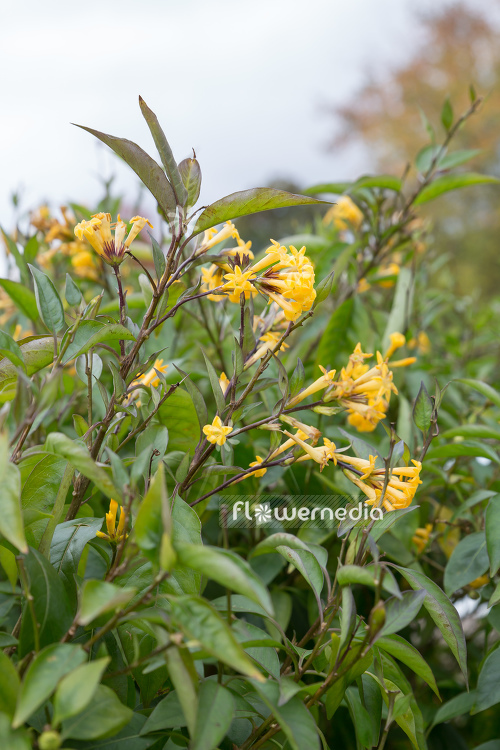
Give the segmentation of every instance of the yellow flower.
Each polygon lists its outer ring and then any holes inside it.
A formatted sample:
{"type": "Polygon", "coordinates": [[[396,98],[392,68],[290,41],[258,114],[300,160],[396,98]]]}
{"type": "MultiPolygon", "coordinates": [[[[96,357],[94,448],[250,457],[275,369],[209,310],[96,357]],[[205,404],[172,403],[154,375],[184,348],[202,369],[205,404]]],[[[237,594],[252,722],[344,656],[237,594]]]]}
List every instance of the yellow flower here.
{"type": "Polygon", "coordinates": [[[239,265],[236,265],[233,271],[225,275],[224,278],[228,280],[221,290],[231,292],[228,296],[230,301],[235,302],[240,302],[240,295],[243,293],[246,299],[257,293],[250,281],[254,275],[252,270],[242,271],[239,265]]]}
{"type": "Polygon", "coordinates": [[[77,276],[81,278],[86,278],[94,280],[98,279],[97,269],[93,255],[87,250],[77,253],[71,257],[71,264],[77,276]]]}
{"type": "Polygon", "coordinates": [[[379,268],[378,275],[376,279],[381,287],[388,288],[392,287],[395,283],[394,279],[390,279],[384,280],[384,277],[397,276],[400,271],[400,267],[396,262],[392,262],[384,266],[379,268]]]}
{"type": "Polygon", "coordinates": [[[230,379],[226,376],[225,372],[221,372],[221,374],[219,378],[219,384],[221,388],[222,393],[225,395],[230,384],[230,379]]]}
{"type": "Polygon", "coordinates": [[[217,230],[215,227],[205,230],[202,242],[195,255],[200,255],[228,238],[231,237],[239,239],[239,235],[234,225],[230,220],[224,224],[223,229],[217,230]]]}
{"type": "MultiPolygon", "coordinates": [[[[260,477],[264,475],[267,471],[267,468],[261,468],[247,475],[248,476],[253,476],[260,477]]],[[[256,460],[250,463],[249,465],[250,467],[259,466],[261,465],[264,459],[258,455],[256,455],[256,460]]]]}
{"type": "Polygon", "coordinates": [[[475,579],[471,582],[468,584],[470,588],[476,589],[480,588],[488,583],[490,579],[488,575],[486,574],[485,574],[475,579]]]}
{"type": "Polygon", "coordinates": [[[221,446],[226,442],[227,436],[232,430],[233,426],[224,426],[220,417],[216,415],[211,425],[205,425],[203,428],[203,432],[210,443],[221,446]]]}
{"type": "MultiPolygon", "coordinates": [[[[131,387],[135,386],[158,387],[160,380],[156,371],[164,374],[168,368],[168,364],[163,364],[163,359],[156,359],[154,365],[148,372],[143,374],[131,382],[131,387]]],[[[129,402],[137,398],[137,406],[140,407],[141,403],[139,399],[140,395],[140,388],[135,388],[132,392],[128,400],[129,402]]]]}
{"type": "Polygon", "coordinates": [[[326,225],[333,223],[338,230],[345,230],[349,228],[358,229],[361,225],[364,217],[362,212],[349,196],[343,196],[338,199],[336,204],[327,212],[323,218],[323,223],[326,225]]]}
{"type": "Polygon", "coordinates": [[[84,220],[75,226],[74,233],[80,241],[85,237],[94,249],[103,259],[107,264],[115,266],[122,262],[126,250],[147,223],[152,229],[152,225],[145,217],[136,216],[131,219],[132,226],[126,239],[127,225],[118,214],[117,223],[111,224],[111,215],[107,213],[99,213],[92,216],[89,221],[84,220]],[[111,231],[114,230],[114,237],[111,231]]]}
{"type": "Polygon", "coordinates": [[[408,343],[408,348],[412,350],[416,348],[418,353],[424,355],[428,354],[431,350],[431,343],[427,333],[423,331],[419,331],[416,337],[412,338],[408,343]]]}
{"type": "Polygon", "coordinates": [[[320,365],[319,368],[322,371],[323,375],[289,401],[288,404],[289,407],[293,406],[300,402],[305,398],[332,385],[336,372],[335,370],[328,370],[320,365]]]}
{"type": "MultiPolygon", "coordinates": [[[[202,283],[201,292],[207,292],[221,286],[222,283],[223,269],[213,263],[209,269],[201,268],[202,278],[202,283]]],[[[207,299],[214,301],[219,301],[225,299],[225,295],[208,294],[207,299]]]]}
{"type": "Polygon", "coordinates": [[[349,463],[359,472],[364,470],[363,475],[369,468],[369,473],[365,481],[358,475],[347,469],[343,470],[348,479],[358,486],[368,498],[365,502],[368,505],[374,505],[379,507],[381,503],[387,511],[406,508],[410,505],[415,495],[418,485],[422,483],[419,477],[421,466],[420,461],[412,460],[413,466],[393,468],[389,474],[389,478],[383,499],[382,498],[386,472],[385,468],[379,469],[374,468],[369,462],[359,458],[356,466],[340,453],[338,460],[343,463],[349,463]]]}
{"type": "Polygon", "coordinates": [[[320,470],[321,472],[331,459],[335,464],[337,464],[337,457],[336,446],[333,442],[326,438],[323,438],[323,446],[319,447],[313,447],[296,435],[295,436],[285,430],[284,433],[286,435],[298,445],[302,447],[306,454],[297,459],[297,462],[299,462],[311,459],[320,465],[320,470]]]}
{"type": "Polygon", "coordinates": [[[433,527],[433,523],[428,523],[424,528],[420,527],[416,529],[415,534],[412,538],[413,542],[416,546],[420,555],[428,544],[433,527]]]}
{"type": "MultiPolygon", "coordinates": [[[[268,351],[274,349],[280,339],[282,334],[277,331],[269,331],[262,335],[259,339],[262,343],[257,348],[253,355],[248,358],[245,363],[244,369],[248,369],[252,365],[259,359],[265,356],[268,351]]],[[[280,347],[279,351],[283,351],[290,347],[284,341],[280,347]]]]}
{"type": "Polygon", "coordinates": [[[106,514],[106,520],[107,534],[100,531],[96,531],[96,536],[106,540],[113,544],[118,544],[123,538],[127,515],[125,510],[120,505],[120,517],[117,527],[116,524],[116,519],[118,507],[118,503],[112,499],[110,501],[109,510],[106,514]]]}
{"type": "Polygon", "coordinates": [[[359,280],[357,288],[357,292],[361,294],[362,293],[363,293],[371,288],[371,285],[364,277],[359,280]]]}

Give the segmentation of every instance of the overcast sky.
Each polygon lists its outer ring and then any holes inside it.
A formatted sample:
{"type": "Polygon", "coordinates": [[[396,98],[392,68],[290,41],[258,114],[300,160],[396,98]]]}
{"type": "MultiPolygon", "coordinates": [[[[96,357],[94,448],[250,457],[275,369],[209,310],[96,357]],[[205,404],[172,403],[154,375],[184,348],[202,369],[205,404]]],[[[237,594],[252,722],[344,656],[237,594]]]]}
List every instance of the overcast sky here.
{"type": "Polygon", "coordinates": [[[206,203],[240,189],[262,185],[276,177],[289,177],[303,184],[352,177],[366,169],[368,156],[359,152],[324,153],[333,122],[325,115],[326,104],[343,102],[363,83],[368,72],[379,71],[406,58],[421,41],[414,13],[421,8],[449,5],[448,0],[202,0],[87,0],[81,3],[53,0],[3,0],[1,13],[0,76],[2,103],[0,114],[0,223],[9,226],[13,217],[8,195],[21,187],[25,209],[47,198],[55,205],[71,200],[89,204],[101,195],[97,175],[108,177],[113,170],[119,175],[119,191],[134,195],[134,177],[88,134],[69,124],[75,122],[136,141],[153,154],[154,147],[136,101],[139,93],[158,116],[178,160],[188,156],[194,146],[203,170],[202,202],[206,203]]]}

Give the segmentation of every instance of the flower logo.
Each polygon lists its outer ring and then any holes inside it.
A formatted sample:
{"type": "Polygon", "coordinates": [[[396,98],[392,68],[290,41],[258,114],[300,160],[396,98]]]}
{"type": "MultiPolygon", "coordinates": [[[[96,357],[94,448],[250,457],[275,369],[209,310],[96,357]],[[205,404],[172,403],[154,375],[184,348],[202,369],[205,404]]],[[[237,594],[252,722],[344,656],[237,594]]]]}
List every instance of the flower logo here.
{"type": "Polygon", "coordinates": [[[271,507],[269,503],[265,503],[263,504],[259,504],[255,507],[254,512],[255,519],[257,524],[260,525],[270,521],[272,517],[271,507]]]}

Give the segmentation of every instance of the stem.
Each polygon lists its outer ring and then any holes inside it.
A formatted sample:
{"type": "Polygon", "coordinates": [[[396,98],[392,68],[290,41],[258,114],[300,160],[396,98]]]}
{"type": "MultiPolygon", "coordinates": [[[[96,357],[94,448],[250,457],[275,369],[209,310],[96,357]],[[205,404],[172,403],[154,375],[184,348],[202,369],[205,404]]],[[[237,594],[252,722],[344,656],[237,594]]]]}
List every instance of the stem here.
{"type": "Polygon", "coordinates": [[[39,626],[35,616],[34,601],[33,597],[30,593],[26,571],[24,565],[24,561],[22,557],[17,557],[16,560],[17,560],[19,575],[24,594],[27,601],[27,605],[31,614],[34,639],[34,649],[37,653],[40,649],[40,645],[39,626]]]}
{"type": "MultiPolygon", "coordinates": [[[[117,281],[119,301],[120,311],[120,324],[125,326],[126,316],[126,307],[125,298],[122,286],[120,270],[118,265],[113,265],[113,269],[117,281]]],[[[125,343],[124,339],[119,341],[122,360],[125,356],[125,343]]]]}

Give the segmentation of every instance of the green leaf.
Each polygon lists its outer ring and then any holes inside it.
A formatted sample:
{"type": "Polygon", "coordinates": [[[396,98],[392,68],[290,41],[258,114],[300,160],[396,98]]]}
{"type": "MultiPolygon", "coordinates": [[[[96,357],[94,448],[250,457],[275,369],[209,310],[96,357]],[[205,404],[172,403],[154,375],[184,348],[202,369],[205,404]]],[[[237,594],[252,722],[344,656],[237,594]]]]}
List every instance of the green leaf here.
{"type": "Polygon", "coordinates": [[[371,747],[373,731],[372,720],[369,713],[361,701],[358,689],[354,687],[350,687],[346,690],[345,699],[349,709],[358,741],[362,747],[371,747]]]}
{"type": "Polygon", "coordinates": [[[162,405],[158,412],[159,421],[168,428],[169,436],[169,450],[173,451],[178,450],[184,452],[188,451],[193,452],[199,440],[200,434],[199,424],[197,414],[191,398],[187,392],[181,388],[177,388],[162,405]]]}
{"type": "Polygon", "coordinates": [[[130,587],[122,588],[114,584],[108,582],[96,580],[86,580],[82,588],[80,605],[78,616],[78,623],[84,626],[87,625],[103,613],[117,610],[128,604],[135,594],[137,589],[130,587]]]}
{"type": "Polygon", "coordinates": [[[49,330],[57,332],[65,326],[65,319],[63,306],[57,291],[51,279],[44,273],[35,267],[29,264],[29,268],[33,277],[35,289],[35,295],[38,309],[41,319],[49,330]]]}
{"type": "Polygon", "coordinates": [[[199,704],[191,750],[215,750],[223,739],[229,728],[235,712],[234,700],[230,691],[215,682],[207,680],[202,683],[199,694],[199,704]]]}
{"type": "Polygon", "coordinates": [[[153,260],[154,262],[156,275],[159,280],[162,277],[165,271],[166,267],[165,257],[162,249],[159,245],[155,238],[149,233],[152,244],[153,260]]]}
{"type": "Polygon", "coordinates": [[[214,367],[203,348],[202,349],[202,353],[204,357],[206,366],[215,400],[217,406],[217,410],[220,415],[223,412],[225,407],[225,400],[219,381],[217,374],[214,367]]]}
{"type": "Polygon", "coordinates": [[[255,685],[258,694],[271,711],[281,728],[287,740],[287,745],[293,750],[319,750],[320,744],[315,722],[299,695],[294,696],[283,705],[279,705],[279,685],[275,682],[268,681],[262,685],[255,685]]]}
{"type": "Polygon", "coordinates": [[[0,737],[2,740],[3,746],[9,750],[32,750],[32,746],[31,737],[29,733],[23,729],[12,729],[9,717],[4,713],[0,713],[0,737]]]}
{"type": "MultiPolygon", "coordinates": [[[[359,584],[376,588],[379,582],[375,576],[375,572],[373,568],[362,567],[357,565],[350,564],[341,566],[337,570],[337,581],[340,586],[359,584]]],[[[390,593],[395,593],[394,581],[388,576],[386,570],[386,574],[383,580],[383,588],[390,593]]],[[[399,592],[399,598],[402,596],[399,592]]]]}
{"type": "Polygon", "coordinates": [[[440,706],[433,718],[431,727],[449,720],[469,713],[477,698],[477,691],[473,690],[473,691],[461,693],[440,706]]]}
{"type": "Polygon", "coordinates": [[[77,125],[93,135],[108,146],[131,167],[155,198],[166,217],[175,214],[176,204],[174,192],[165,174],[159,165],[145,151],[132,141],[111,136],[96,130],[83,126],[77,125]]]}
{"type": "Polygon", "coordinates": [[[500,682],[498,678],[500,671],[500,649],[496,648],[492,653],[490,653],[484,662],[479,675],[477,686],[477,698],[473,709],[471,713],[474,715],[500,702],[500,682]]]}
{"type": "Polygon", "coordinates": [[[303,192],[307,195],[328,194],[340,195],[348,191],[353,184],[352,182],[339,182],[335,183],[322,183],[312,186],[303,192]]]}
{"type": "Polygon", "coordinates": [[[345,332],[349,330],[352,319],[354,308],[354,300],[351,298],[344,302],[335,310],[328,323],[320,340],[317,351],[316,360],[316,365],[321,365],[325,367],[338,367],[343,363],[344,356],[350,348],[346,338],[345,332]]]}
{"type": "Polygon", "coordinates": [[[264,680],[258,669],[253,664],[235,638],[228,625],[221,618],[217,612],[206,600],[192,596],[182,596],[171,601],[172,617],[188,638],[199,641],[204,649],[214,657],[242,674],[260,681],[264,680]]]}
{"type": "Polygon", "coordinates": [[[33,321],[38,321],[38,310],[35,295],[28,287],[18,282],[8,279],[0,279],[0,285],[24,315],[33,321]]]}
{"type": "Polygon", "coordinates": [[[121,497],[121,493],[116,487],[105,470],[96,464],[92,458],[86,446],[72,440],[62,433],[53,432],[48,435],[45,446],[46,451],[65,458],[74,468],[93,482],[97,488],[109,498],[113,498],[117,500],[121,497]]]}
{"type": "Polygon", "coordinates": [[[20,727],[50,696],[62,678],[82,663],[86,657],[86,653],[77,645],[54,643],[37,654],[26,671],[19,694],[16,710],[12,724],[14,728],[20,727]]]}
{"type": "Polygon", "coordinates": [[[485,519],[485,526],[486,542],[490,565],[490,576],[493,577],[497,572],[500,567],[500,493],[490,499],[486,512],[485,519]]]}
{"type": "Polygon", "coordinates": [[[75,716],[64,721],[62,725],[62,735],[64,739],[71,738],[79,740],[94,740],[104,736],[113,736],[131,720],[133,713],[131,709],[123,705],[113,690],[106,686],[99,685],[92,699],[85,709],[75,716]]]}
{"type": "Polygon", "coordinates": [[[485,536],[485,532],[477,532],[464,537],[454,549],[446,566],[444,577],[444,588],[447,595],[449,596],[461,588],[485,573],[489,566],[489,562],[485,536]]]}
{"type": "Polygon", "coordinates": [[[0,227],[5,243],[9,251],[12,255],[20,272],[21,278],[24,284],[28,285],[29,279],[29,275],[26,261],[24,257],[20,252],[15,241],[0,227]]]}
{"type": "Polygon", "coordinates": [[[188,158],[181,161],[178,166],[181,177],[188,194],[186,208],[194,206],[198,200],[200,192],[202,179],[201,170],[200,166],[196,158],[188,158]]]}
{"type": "Polygon", "coordinates": [[[449,131],[453,123],[453,109],[449,97],[447,96],[444,102],[441,112],[441,121],[446,131],[449,131]]]}
{"type": "Polygon", "coordinates": [[[400,661],[407,666],[427,683],[438,697],[440,697],[435,679],[431,669],[417,649],[400,636],[395,634],[389,635],[382,634],[377,640],[377,647],[382,649],[400,661]]]}
{"type": "Polygon", "coordinates": [[[170,533],[170,528],[165,528],[165,524],[168,520],[169,513],[168,498],[164,475],[163,463],[159,463],[157,472],[152,480],[146,495],[140,504],[134,526],[134,538],[139,548],[147,558],[154,563],[158,561],[164,533],[170,533]]]}
{"type": "Polygon", "coordinates": [[[155,707],[150,715],[141,731],[141,735],[145,735],[165,729],[187,726],[185,720],[177,691],[171,690],[155,707]]]}
{"type": "Polygon", "coordinates": [[[188,194],[183,182],[176,162],[169,144],[156,116],[146,104],[140,95],[139,97],[139,104],[143,115],[147,123],[152,135],[163,165],[171,185],[173,189],[177,205],[184,206],[188,198],[188,194]]]}
{"type": "Polygon", "coordinates": [[[492,447],[487,443],[472,441],[463,441],[446,445],[441,445],[431,449],[425,457],[429,460],[435,458],[446,458],[466,456],[475,457],[485,457],[498,464],[500,460],[498,455],[492,447]]]}
{"type": "Polygon", "coordinates": [[[18,673],[11,659],[5,654],[3,650],[0,650],[0,712],[7,714],[11,719],[16,709],[16,706],[20,684],[18,673]]]}
{"type": "Polygon", "coordinates": [[[104,324],[95,320],[86,320],[81,323],[77,330],[71,343],[68,347],[63,358],[63,365],[83,354],[87,352],[93,347],[110,341],[129,340],[135,340],[133,333],[123,326],[119,324],[104,324]]]}
{"type": "Polygon", "coordinates": [[[2,509],[0,515],[0,534],[22,553],[26,553],[28,549],[24,531],[24,526],[20,500],[21,496],[21,477],[19,467],[8,460],[8,438],[6,433],[1,433],[0,438],[0,481],[2,488],[1,498],[2,502],[2,509]]]}
{"type": "Polygon", "coordinates": [[[401,179],[392,175],[377,175],[373,176],[365,176],[358,179],[347,192],[351,192],[363,188],[377,188],[388,189],[396,192],[400,192],[402,187],[402,183],[401,179]]]}
{"type": "Polygon", "coordinates": [[[77,307],[79,305],[83,298],[79,288],[68,273],[66,275],[65,293],[65,297],[69,305],[73,307],[77,307]]]}
{"type": "Polygon", "coordinates": [[[272,614],[273,607],[269,592],[259,577],[252,569],[248,563],[232,551],[213,547],[182,543],[175,546],[179,561],[187,567],[193,569],[201,574],[238,593],[261,605],[265,610],[272,614]]]}
{"type": "Polygon", "coordinates": [[[194,660],[187,648],[183,648],[171,647],[165,654],[165,658],[170,679],[176,691],[183,714],[190,734],[194,733],[198,704],[197,688],[198,678],[194,664],[194,660]]]}
{"type": "MultiPolygon", "coordinates": [[[[54,341],[53,336],[47,335],[37,336],[29,337],[19,343],[25,363],[28,376],[30,376],[52,363],[54,358],[54,341]]],[[[3,359],[0,363],[0,380],[12,376],[16,377],[16,370],[14,364],[3,359]]]]}
{"type": "MultiPolygon", "coordinates": [[[[174,549],[184,543],[201,545],[201,523],[196,511],[177,495],[175,499],[171,510],[172,522],[172,542],[174,549]]],[[[181,594],[199,594],[201,583],[201,574],[183,565],[178,563],[163,586],[172,593],[181,594]]]]}
{"type": "Polygon", "coordinates": [[[334,281],[335,271],[333,271],[319,283],[316,288],[316,297],[313,306],[314,309],[325,300],[330,294],[332,290],[334,281]]]}
{"type": "Polygon", "coordinates": [[[460,437],[470,438],[491,439],[500,440],[500,429],[486,425],[476,424],[464,424],[448,429],[441,433],[440,432],[441,437],[447,439],[459,436],[460,437]]]}
{"type": "Polygon", "coordinates": [[[487,383],[478,380],[465,378],[461,378],[454,380],[476,390],[486,397],[491,402],[500,407],[500,393],[487,383]]]}
{"type": "MultiPolygon", "coordinates": [[[[0,330],[0,354],[11,362],[15,367],[21,367],[26,370],[23,353],[19,345],[11,336],[0,330]]],[[[0,366],[1,368],[1,361],[0,366]]]]}
{"type": "Polygon", "coordinates": [[[386,616],[385,624],[380,632],[381,635],[386,636],[393,634],[404,628],[416,619],[421,608],[426,594],[422,589],[418,591],[407,591],[403,593],[401,598],[392,597],[385,602],[386,616]]]}
{"type": "Polygon", "coordinates": [[[458,663],[467,683],[467,663],[466,644],[461,621],[457,611],[439,586],[420,572],[399,566],[394,565],[414,590],[425,589],[426,595],[423,604],[450,648],[458,663]]]}
{"type": "Polygon", "coordinates": [[[75,575],[77,575],[80,559],[86,544],[96,536],[96,532],[101,529],[103,519],[83,518],[66,521],[57,525],[52,540],[50,551],[50,562],[62,580],[71,602],[76,606],[76,590],[75,575]]]}
{"type": "Polygon", "coordinates": [[[407,322],[412,308],[413,286],[413,274],[410,268],[402,267],[400,271],[396,285],[392,307],[386,326],[383,338],[382,346],[384,350],[388,348],[390,344],[390,335],[395,332],[400,332],[406,330],[407,326],[407,322]]]}
{"type": "Polygon", "coordinates": [[[270,188],[255,188],[228,195],[208,206],[200,215],[194,228],[192,237],[216,225],[235,218],[273,209],[291,206],[328,204],[328,202],[305,196],[294,194],[281,190],[270,188]]]}
{"type": "Polygon", "coordinates": [[[97,688],[105,670],[110,661],[109,656],[89,663],[82,664],[61,679],[55,694],[54,701],[54,714],[52,724],[56,726],[66,719],[82,711],[91,700],[97,688]]]}
{"type": "Polygon", "coordinates": [[[434,405],[432,400],[423,382],[421,384],[413,409],[413,419],[416,425],[425,435],[428,431],[431,425],[434,405]]]}
{"type": "Polygon", "coordinates": [[[483,149],[472,149],[468,150],[457,150],[442,157],[438,162],[438,166],[440,170],[446,170],[454,168],[461,165],[466,162],[483,153],[483,149]]]}
{"type": "Polygon", "coordinates": [[[451,174],[438,177],[431,182],[428,186],[424,187],[422,191],[414,202],[414,205],[420,205],[435,199],[441,195],[454,190],[478,184],[498,184],[500,179],[495,177],[472,172],[472,173],[451,174]]]}
{"type": "MultiPolygon", "coordinates": [[[[47,559],[36,550],[30,549],[29,553],[24,560],[30,593],[33,598],[33,608],[38,629],[41,648],[61,639],[69,629],[73,620],[73,614],[69,600],[61,580],[47,559]]],[[[34,648],[33,622],[30,609],[24,608],[20,634],[20,657],[24,656],[34,648]]]]}

